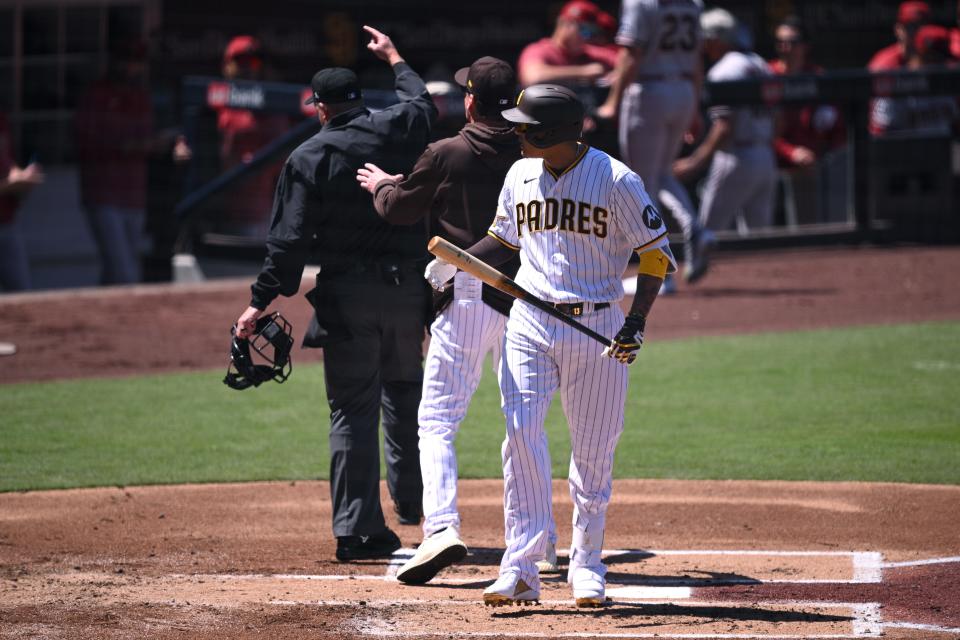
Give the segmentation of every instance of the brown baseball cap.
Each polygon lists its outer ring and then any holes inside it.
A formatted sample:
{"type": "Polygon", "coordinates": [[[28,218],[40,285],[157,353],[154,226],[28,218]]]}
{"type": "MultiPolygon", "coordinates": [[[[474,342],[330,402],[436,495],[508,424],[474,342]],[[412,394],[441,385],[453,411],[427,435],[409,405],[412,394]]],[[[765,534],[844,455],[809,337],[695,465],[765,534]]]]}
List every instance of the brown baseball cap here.
{"type": "Polygon", "coordinates": [[[456,82],[468,92],[474,95],[482,106],[498,113],[502,110],[512,105],[516,94],[516,75],[511,65],[504,61],[494,57],[486,56],[478,59],[470,66],[459,69],[454,76],[456,82]]]}

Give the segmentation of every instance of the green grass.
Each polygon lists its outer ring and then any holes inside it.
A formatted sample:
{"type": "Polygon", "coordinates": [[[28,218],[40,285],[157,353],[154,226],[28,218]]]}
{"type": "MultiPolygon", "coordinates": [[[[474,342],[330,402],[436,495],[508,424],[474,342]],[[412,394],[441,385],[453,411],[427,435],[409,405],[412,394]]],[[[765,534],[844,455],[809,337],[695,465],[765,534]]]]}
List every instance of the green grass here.
{"type": "MultiPolygon", "coordinates": [[[[627,425],[617,454],[616,477],[891,481],[960,485],[960,323],[926,324],[659,342],[652,339],[633,368],[626,414],[627,425]]],[[[0,490],[192,482],[327,478],[328,411],[320,366],[300,366],[287,383],[237,393],[221,384],[222,371],[111,380],[87,380],[0,386],[0,490]]],[[[496,382],[488,367],[458,439],[462,477],[499,477],[503,425],[496,382]]],[[[556,398],[548,422],[555,477],[566,477],[570,438],[556,398]]]]}

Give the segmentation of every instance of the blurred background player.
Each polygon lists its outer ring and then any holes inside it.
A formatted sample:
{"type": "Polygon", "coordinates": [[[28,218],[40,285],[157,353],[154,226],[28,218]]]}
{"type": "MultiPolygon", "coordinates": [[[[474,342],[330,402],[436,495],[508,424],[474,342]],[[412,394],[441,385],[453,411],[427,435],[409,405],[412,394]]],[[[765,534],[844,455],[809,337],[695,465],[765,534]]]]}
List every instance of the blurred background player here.
{"type": "Polygon", "coordinates": [[[905,68],[908,59],[914,50],[914,38],[917,30],[931,21],[931,10],[927,2],[911,0],[899,4],[894,31],[896,42],[876,52],[869,62],[867,67],[871,71],[889,71],[905,68]]]}
{"type": "MultiPolygon", "coordinates": [[[[793,224],[823,222],[828,215],[829,203],[839,200],[838,208],[843,204],[843,181],[831,179],[846,173],[844,155],[840,152],[846,141],[846,128],[838,108],[828,104],[807,104],[780,107],[777,134],[774,145],[778,166],[781,170],[786,221],[793,224]]],[[[776,75],[816,74],[823,72],[823,68],[813,62],[806,30],[798,17],[790,14],[777,25],[774,34],[777,57],[768,63],[776,75]]]]}
{"type": "MultiPolygon", "coordinates": [[[[275,185],[283,162],[279,160],[268,167],[246,177],[220,196],[221,212],[216,229],[225,233],[257,238],[265,237],[269,225],[275,185]]],[[[220,138],[220,171],[224,172],[242,164],[249,163],[258,151],[285,133],[290,127],[289,117],[281,114],[222,106],[217,109],[217,127],[220,138]]],[[[265,80],[265,54],[259,40],[251,35],[240,35],[231,39],[224,51],[222,71],[226,80],[255,81],[265,80]]]]}
{"type": "Polygon", "coordinates": [[[136,42],[123,42],[113,47],[106,72],[80,99],[75,120],[82,203],[98,248],[101,262],[101,285],[135,283],[141,280],[140,252],[143,245],[146,215],[147,177],[147,158],[153,131],[153,118],[150,97],[145,85],[146,60],[144,45],[136,42]]]}
{"type": "MultiPolygon", "coordinates": [[[[17,219],[17,213],[21,199],[35,187],[43,182],[44,177],[42,169],[39,164],[32,162],[25,167],[18,166],[14,160],[9,126],[5,114],[0,113],[0,290],[7,292],[24,291],[31,287],[30,270],[27,253],[17,219]]],[[[0,354],[11,354],[16,350],[8,343],[0,343],[0,354]]]]}
{"type": "MultiPolygon", "coordinates": [[[[706,275],[708,267],[707,250],[711,241],[711,234],[703,232],[693,204],[686,190],[673,174],[672,166],[683,144],[684,135],[697,119],[702,81],[700,22],[702,3],[697,0],[623,0],[617,41],[620,46],[611,89],[605,102],[596,113],[602,119],[619,118],[619,145],[621,159],[644,180],[645,189],[676,219],[684,240],[685,278],[690,284],[706,275]]],[[[674,291],[672,276],[667,276],[662,294],[674,291]]]]}
{"type": "Polygon", "coordinates": [[[616,52],[608,46],[594,44],[594,40],[602,37],[602,28],[597,22],[602,13],[598,6],[588,0],[572,0],[562,7],[556,19],[554,30],[550,37],[543,38],[526,46],[522,51],[517,62],[517,75],[521,86],[547,82],[553,82],[572,86],[592,84],[609,73],[616,61],[616,52]]]}
{"type": "MultiPolygon", "coordinates": [[[[674,162],[674,171],[679,179],[687,180],[697,175],[709,164],[709,170],[703,190],[699,214],[701,224],[710,231],[727,230],[736,222],[741,234],[748,229],[771,226],[777,175],[772,145],[774,122],[773,113],[762,107],[735,107],[717,105],[710,108],[710,127],[704,139],[689,155],[674,162]]],[[[755,53],[744,51],[744,29],[729,12],[723,9],[711,9],[700,15],[705,57],[713,64],[707,75],[707,81],[717,82],[750,79],[772,75],[767,63],[755,53]]]]}

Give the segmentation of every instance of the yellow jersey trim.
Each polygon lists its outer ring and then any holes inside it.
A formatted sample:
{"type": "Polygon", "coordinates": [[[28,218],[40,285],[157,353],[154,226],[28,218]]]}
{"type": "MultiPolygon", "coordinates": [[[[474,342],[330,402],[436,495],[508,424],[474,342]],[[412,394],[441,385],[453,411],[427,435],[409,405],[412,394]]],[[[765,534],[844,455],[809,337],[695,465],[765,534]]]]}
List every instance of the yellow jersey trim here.
{"type": "Polygon", "coordinates": [[[650,246],[654,244],[666,236],[667,232],[666,231],[656,238],[642,245],[635,248],[634,249],[635,252],[639,252],[650,246]]]}
{"type": "Polygon", "coordinates": [[[543,166],[548,173],[557,180],[564,175],[576,167],[585,156],[589,149],[589,145],[581,143],[583,148],[575,159],[564,171],[559,174],[557,174],[544,162],[543,166]]]}
{"type": "Polygon", "coordinates": [[[488,235],[494,238],[502,244],[507,247],[515,251],[519,251],[521,247],[513,245],[500,237],[488,229],[487,235],[488,235]]]}
{"type": "Polygon", "coordinates": [[[650,275],[662,279],[664,279],[670,266],[670,261],[661,249],[657,248],[640,254],[638,274],[650,275]]]}

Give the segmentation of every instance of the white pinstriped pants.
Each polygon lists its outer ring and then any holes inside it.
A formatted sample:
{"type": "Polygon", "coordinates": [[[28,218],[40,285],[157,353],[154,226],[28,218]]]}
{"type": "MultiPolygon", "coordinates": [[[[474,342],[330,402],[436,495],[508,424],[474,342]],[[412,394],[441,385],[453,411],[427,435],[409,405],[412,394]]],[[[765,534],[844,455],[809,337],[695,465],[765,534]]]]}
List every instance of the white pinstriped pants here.
{"type": "MultiPolygon", "coordinates": [[[[614,452],[624,425],[623,413],[628,380],[627,367],[610,358],[600,356],[604,346],[540,310],[519,301],[514,304],[507,326],[500,378],[507,435],[502,447],[504,473],[506,549],[501,562],[500,573],[515,572],[533,588],[540,583],[535,562],[543,558],[551,524],[551,463],[543,424],[554,393],[559,389],[570,432],[572,449],[569,471],[569,488],[574,507],[571,557],[583,564],[599,564],[599,553],[602,546],[606,512],[611,495],[614,452]]],[[[622,327],[624,315],[616,303],[607,308],[580,316],[577,320],[603,335],[612,336],[622,327]]]]}
{"type": "Polygon", "coordinates": [[[481,377],[483,361],[487,353],[492,351],[495,371],[498,366],[506,321],[506,317],[480,300],[480,281],[460,271],[455,278],[455,299],[440,313],[431,326],[431,338],[425,365],[423,392],[418,414],[420,459],[423,481],[424,537],[448,526],[461,527],[457,503],[457,487],[458,469],[454,440],[481,377]]]}

